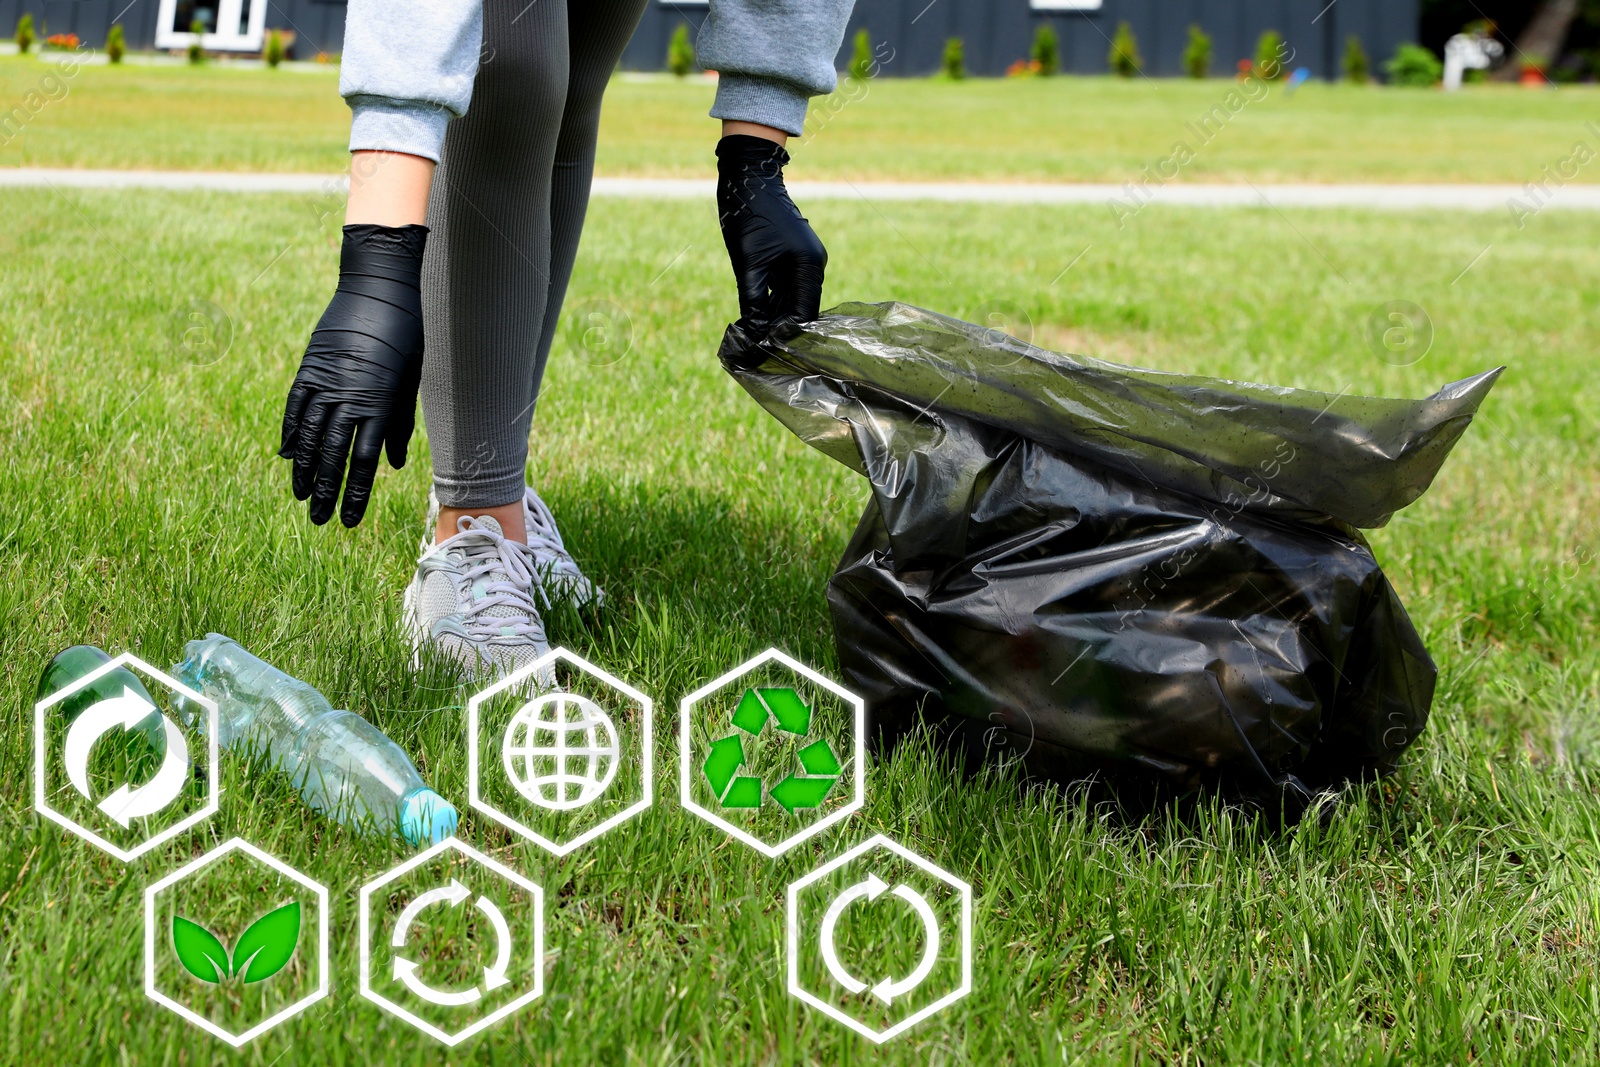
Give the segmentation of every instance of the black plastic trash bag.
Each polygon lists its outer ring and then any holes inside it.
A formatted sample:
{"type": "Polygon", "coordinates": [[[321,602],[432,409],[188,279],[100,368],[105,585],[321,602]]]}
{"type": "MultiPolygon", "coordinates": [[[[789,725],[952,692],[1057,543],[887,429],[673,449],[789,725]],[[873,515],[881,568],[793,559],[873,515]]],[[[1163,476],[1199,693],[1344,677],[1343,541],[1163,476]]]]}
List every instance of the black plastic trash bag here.
{"type": "Polygon", "coordinates": [[[909,306],[844,304],[795,336],[738,357],[736,331],[724,345],[724,364],[761,404],[805,441],[869,477],[874,495],[829,585],[829,600],[845,682],[865,697],[881,740],[894,740],[923,714],[976,757],[1020,756],[1030,772],[1064,781],[1118,772],[1182,790],[1203,786],[1297,811],[1327,787],[1389,772],[1426,723],[1436,668],[1357,527],[1376,527],[1423,494],[1500,372],[1491,370],[1417,401],[1325,394],[1132,368],[1042,350],[1000,333],[909,306]]]}

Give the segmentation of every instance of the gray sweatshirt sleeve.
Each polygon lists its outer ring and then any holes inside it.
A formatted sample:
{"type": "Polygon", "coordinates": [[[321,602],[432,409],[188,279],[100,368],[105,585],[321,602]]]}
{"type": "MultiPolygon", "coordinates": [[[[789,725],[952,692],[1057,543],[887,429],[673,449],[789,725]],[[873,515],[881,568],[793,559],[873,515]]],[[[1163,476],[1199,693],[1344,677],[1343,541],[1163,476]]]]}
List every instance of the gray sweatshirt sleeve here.
{"type": "MultiPolygon", "coordinates": [[[[350,151],[377,150],[409,153],[437,161],[448,121],[467,113],[482,44],[482,0],[349,0],[339,88],[353,112],[350,151]]],[[[760,123],[800,135],[809,97],[833,91],[836,77],[833,65],[854,0],[711,0],[709,13],[697,41],[700,65],[720,73],[712,117],[760,123]]]]}
{"type": "Polygon", "coordinates": [[[719,82],[711,117],[752,122],[777,128],[796,136],[801,135],[809,97],[833,92],[836,82],[834,59],[842,42],[854,0],[711,0],[710,10],[695,43],[699,65],[719,72],[719,82]]]}
{"type": "Polygon", "coordinates": [[[349,0],[339,90],[353,111],[350,150],[378,150],[408,153],[438,161],[448,120],[467,113],[482,45],[482,0],[349,0]]]}

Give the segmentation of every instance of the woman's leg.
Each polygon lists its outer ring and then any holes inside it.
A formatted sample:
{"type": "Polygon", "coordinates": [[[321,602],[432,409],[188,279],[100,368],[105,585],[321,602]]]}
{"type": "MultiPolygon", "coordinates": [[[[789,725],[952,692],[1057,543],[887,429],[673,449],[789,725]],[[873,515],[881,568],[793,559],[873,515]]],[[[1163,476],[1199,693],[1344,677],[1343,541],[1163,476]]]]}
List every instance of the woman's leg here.
{"type": "Polygon", "coordinates": [[[644,11],[648,0],[577,0],[568,12],[570,68],[566,99],[555,157],[551,193],[551,246],[550,281],[534,366],[535,393],[546,366],[583,228],[594,169],[597,133],[603,93],[624,49],[644,11]]]}
{"type": "Polygon", "coordinates": [[[428,210],[429,235],[422,279],[426,348],[421,391],[438,498],[445,507],[484,509],[521,502],[528,434],[545,343],[541,338],[552,284],[551,179],[568,96],[569,32],[566,0],[484,0],[484,50],[468,114],[450,123],[428,210]]]}

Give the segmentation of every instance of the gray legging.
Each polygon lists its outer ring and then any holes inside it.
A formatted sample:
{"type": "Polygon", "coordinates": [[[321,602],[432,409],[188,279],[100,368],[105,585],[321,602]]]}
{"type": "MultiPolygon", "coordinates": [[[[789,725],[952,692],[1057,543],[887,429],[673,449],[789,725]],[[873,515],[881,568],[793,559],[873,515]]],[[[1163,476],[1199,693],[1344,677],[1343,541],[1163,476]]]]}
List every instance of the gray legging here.
{"type": "Polygon", "coordinates": [[[576,254],[589,196],[602,92],[648,0],[484,0],[484,47],[468,113],[449,125],[428,208],[429,235],[421,278],[426,344],[421,392],[438,499],[446,506],[468,508],[502,506],[522,498],[532,413],[576,254]]]}

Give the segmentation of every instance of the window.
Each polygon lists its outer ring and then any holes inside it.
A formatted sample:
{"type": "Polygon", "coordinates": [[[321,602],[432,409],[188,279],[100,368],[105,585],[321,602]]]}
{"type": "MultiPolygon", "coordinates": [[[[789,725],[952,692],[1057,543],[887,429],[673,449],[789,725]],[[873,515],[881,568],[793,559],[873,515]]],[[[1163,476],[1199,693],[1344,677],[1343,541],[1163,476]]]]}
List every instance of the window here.
{"type": "Polygon", "coordinates": [[[263,47],[265,17],[268,0],[160,0],[155,44],[157,48],[185,48],[194,40],[189,28],[197,21],[202,28],[200,43],[204,48],[221,51],[259,52],[263,47]]]}

